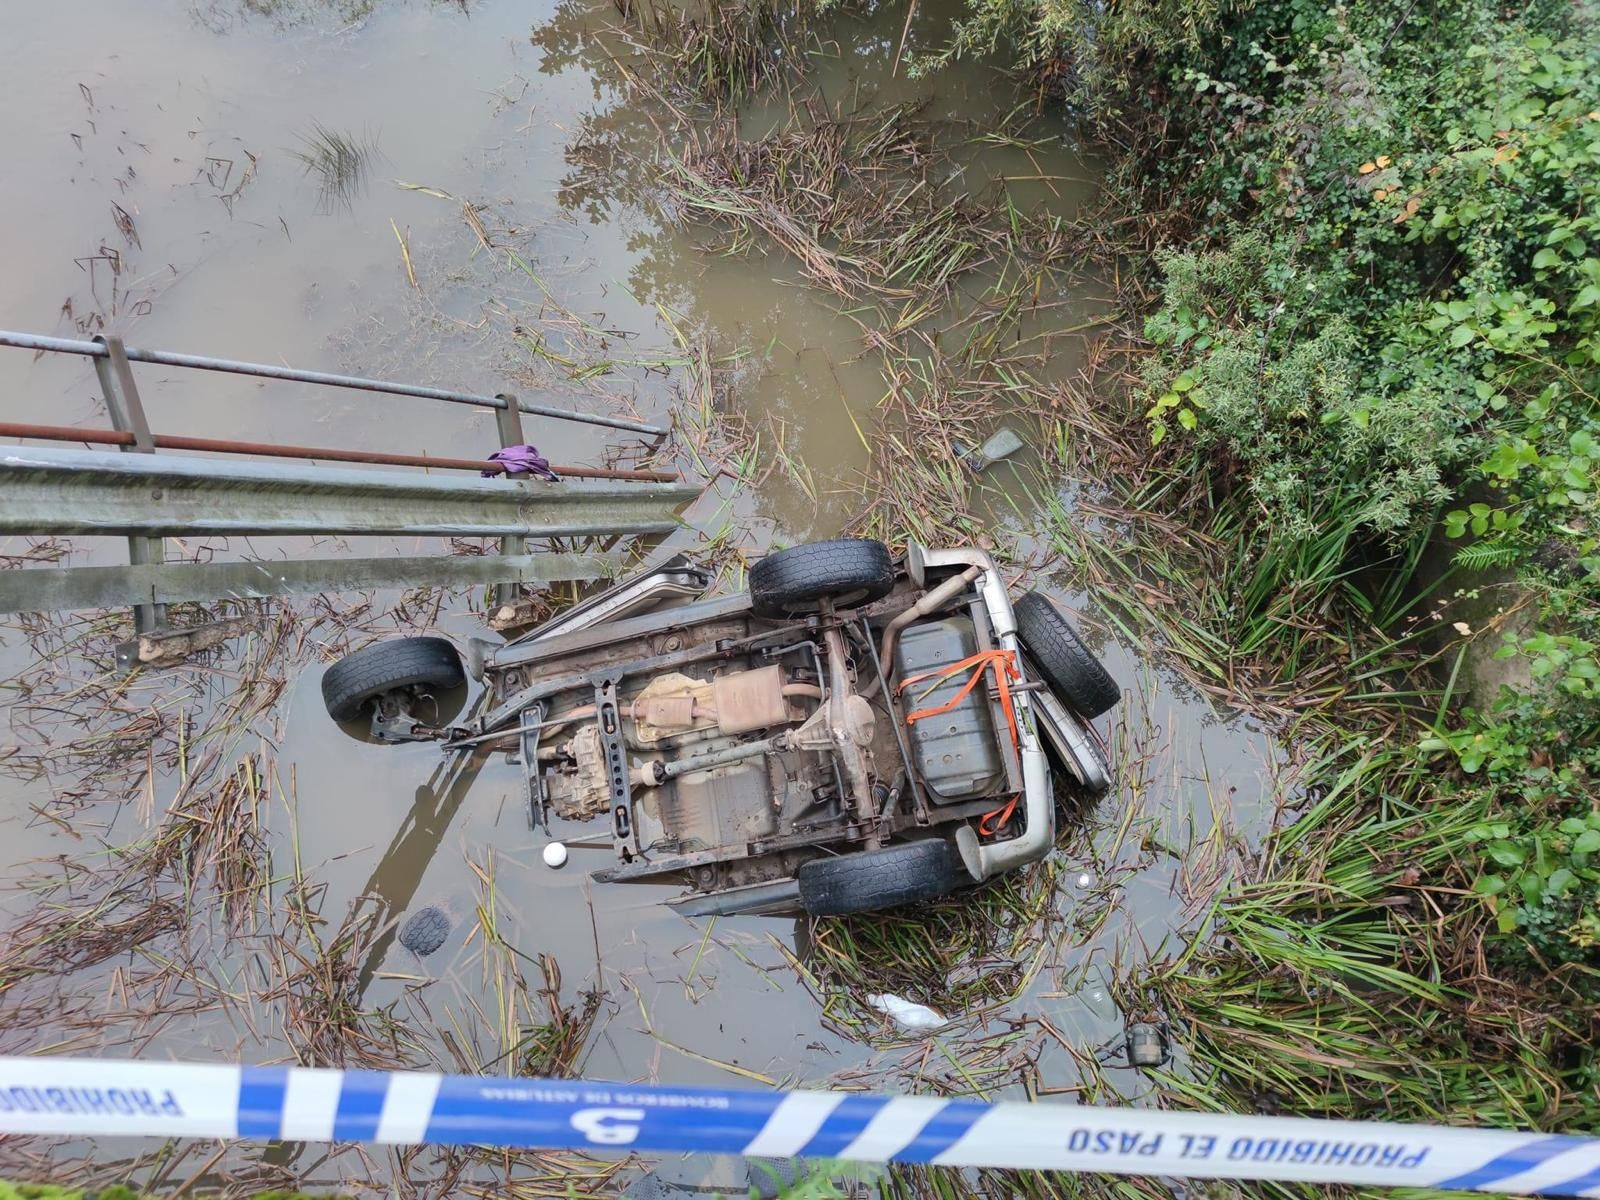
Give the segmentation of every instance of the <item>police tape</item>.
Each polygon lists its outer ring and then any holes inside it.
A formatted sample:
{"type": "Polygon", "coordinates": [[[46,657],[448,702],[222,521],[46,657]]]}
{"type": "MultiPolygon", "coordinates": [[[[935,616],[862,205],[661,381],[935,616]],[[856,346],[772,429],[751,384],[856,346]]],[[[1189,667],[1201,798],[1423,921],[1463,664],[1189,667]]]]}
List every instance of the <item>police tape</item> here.
{"type": "Polygon", "coordinates": [[[1450,1188],[1513,1193],[1600,1197],[1600,1138],[1459,1128],[1341,1121],[806,1091],[754,1091],[390,1072],[0,1056],[0,1134],[229,1138],[708,1153],[1127,1174],[1450,1188]]]}

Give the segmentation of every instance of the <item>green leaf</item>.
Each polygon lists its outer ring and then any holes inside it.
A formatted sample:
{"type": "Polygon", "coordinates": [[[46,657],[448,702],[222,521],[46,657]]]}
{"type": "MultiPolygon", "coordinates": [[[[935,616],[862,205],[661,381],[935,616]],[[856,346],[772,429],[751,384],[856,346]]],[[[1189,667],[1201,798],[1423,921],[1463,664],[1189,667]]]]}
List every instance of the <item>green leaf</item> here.
{"type": "Polygon", "coordinates": [[[1492,843],[1487,848],[1488,855],[1496,863],[1503,866],[1521,866],[1526,860],[1526,852],[1524,848],[1514,843],[1501,841],[1492,843]]]}
{"type": "Polygon", "coordinates": [[[1572,835],[1579,835],[1584,833],[1589,827],[1586,821],[1580,818],[1572,817],[1559,822],[1558,831],[1572,835]]]}
{"type": "Polygon", "coordinates": [[[1560,264],[1560,255],[1552,249],[1545,248],[1538,251],[1533,258],[1532,265],[1534,269],[1546,269],[1560,264]]]}
{"type": "Polygon", "coordinates": [[[1574,873],[1566,868],[1557,868],[1550,876],[1545,885],[1545,892],[1557,896],[1561,896],[1577,881],[1574,873]]]}
{"type": "Polygon", "coordinates": [[[1470,326],[1463,324],[1455,327],[1452,331],[1449,341],[1451,348],[1460,348],[1465,346],[1477,336],[1476,331],[1470,326]]]}
{"type": "Polygon", "coordinates": [[[1494,896],[1503,893],[1509,885],[1507,877],[1503,875],[1480,876],[1473,885],[1473,891],[1477,894],[1487,896],[1494,896]]]}
{"type": "Polygon", "coordinates": [[[1197,425],[1197,417],[1194,411],[1188,408],[1183,408],[1178,411],[1177,416],[1178,423],[1186,430],[1194,430],[1197,425]]]}
{"type": "Polygon", "coordinates": [[[1590,829],[1581,834],[1575,841],[1571,851],[1576,854],[1588,854],[1600,849],[1600,830],[1590,829]]]}
{"type": "Polygon", "coordinates": [[[1525,903],[1531,906],[1537,906],[1543,899],[1544,884],[1539,875],[1528,873],[1518,877],[1517,882],[1525,903]]]}

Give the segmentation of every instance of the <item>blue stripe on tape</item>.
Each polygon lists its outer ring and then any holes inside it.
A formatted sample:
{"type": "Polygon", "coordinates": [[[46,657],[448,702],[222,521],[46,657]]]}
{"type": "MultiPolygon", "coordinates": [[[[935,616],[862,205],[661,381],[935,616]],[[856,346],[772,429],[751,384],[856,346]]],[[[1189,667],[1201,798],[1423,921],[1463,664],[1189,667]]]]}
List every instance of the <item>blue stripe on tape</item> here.
{"type": "Polygon", "coordinates": [[[237,1109],[237,1133],[239,1137],[268,1138],[279,1138],[287,1085],[288,1069],[283,1067],[241,1067],[237,1109]]]}
{"type": "Polygon", "coordinates": [[[455,1076],[443,1079],[423,1139],[429,1143],[543,1147],[628,1147],[636,1142],[657,1149],[727,1153],[749,1144],[766,1125],[785,1093],[744,1093],[705,1089],[625,1086],[597,1083],[508,1079],[499,1081],[455,1076]]]}
{"type": "Polygon", "coordinates": [[[345,1071],[342,1078],[340,1094],[334,1122],[333,1141],[370,1141],[375,1138],[391,1076],[387,1073],[366,1071],[345,1071]]]}
{"type": "Polygon", "coordinates": [[[827,1118],[817,1132],[796,1154],[800,1157],[834,1157],[855,1139],[878,1112],[887,1105],[888,1099],[883,1097],[851,1095],[846,1097],[827,1118]]]}
{"type": "Polygon", "coordinates": [[[1600,1166],[1581,1176],[1552,1186],[1547,1189],[1538,1189],[1542,1193],[1547,1192],[1554,1195],[1578,1195],[1600,1187],[1600,1166]]]}
{"type": "Polygon", "coordinates": [[[976,1101],[954,1100],[936,1114],[903,1150],[893,1156],[896,1161],[911,1163],[927,1163],[958,1141],[978,1119],[992,1110],[990,1105],[976,1101]]]}
{"type": "Polygon", "coordinates": [[[1561,1136],[1552,1136],[1533,1141],[1490,1160],[1476,1169],[1430,1185],[1439,1189],[1474,1189],[1521,1173],[1563,1152],[1592,1143],[1590,1139],[1561,1136]]]}

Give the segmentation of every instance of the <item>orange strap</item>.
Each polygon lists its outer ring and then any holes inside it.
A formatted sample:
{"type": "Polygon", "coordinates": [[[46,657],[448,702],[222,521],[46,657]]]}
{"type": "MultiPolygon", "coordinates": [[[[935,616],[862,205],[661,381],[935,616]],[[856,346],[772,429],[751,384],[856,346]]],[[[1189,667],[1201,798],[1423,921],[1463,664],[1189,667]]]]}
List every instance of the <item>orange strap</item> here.
{"type": "MultiPolygon", "coordinates": [[[[935,680],[935,684],[924,691],[924,696],[936,690],[940,683],[970,669],[970,677],[950,700],[936,707],[916,710],[905,717],[907,725],[947,713],[959,705],[974,689],[989,669],[993,671],[1001,706],[1006,716],[1013,746],[1020,749],[1020,736],[1009,684],[1021,679],[1014,652],[1001,649],[980,652],[936,671],[926,672],[907,678],[901,682],[897,691],[902,693],[911,685],[929,679],[935,680]]],[[[985,836],[992,836],[1004,826],[1014,812],[1020,796],[1014,794],[1003,808],[984,814],[979,822],[979,832],[985,836]]]]}

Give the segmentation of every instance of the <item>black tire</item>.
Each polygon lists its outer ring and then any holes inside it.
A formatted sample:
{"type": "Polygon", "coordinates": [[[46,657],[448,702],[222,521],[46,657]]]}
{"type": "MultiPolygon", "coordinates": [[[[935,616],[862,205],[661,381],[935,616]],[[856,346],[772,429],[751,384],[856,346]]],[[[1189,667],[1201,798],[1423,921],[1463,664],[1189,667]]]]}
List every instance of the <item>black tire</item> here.
{"type": "Polygon", "coordinates": [[[1121,699],[1121,690],[1100,662],[1082,641],[1072,626],[1049,599],[1039,592],[1030,591],[1014,603],[1019,637],[1046,681],[1067,705],[1085,719],[1093,719],[1110,710],[1121,699]]]}
{"type": "Polygon", "coordinates": [[[437,951],[448,938],[451,928],[451,922],[447,913],[439,907],[430,905],[419,910],[402,924],[398,932],[397,939],[404,947],[420,957],[424,957],[437,951]]]}
{"type": "Polygon", "coordinates": [[[348,721],[358,717],[369,702],[389,692],[415,686],[442,692],[460,686],[465,682],[460,656],[451,642],[440,638],[416,637],[382,641],[350,654],[332,665],[322,677],[322,692],[327,712],[335,721],[348,721]]]}
{"type": "Polygon", "coordinates": [[[840,915],[887,909],[942,897],[973,881],[953,844],[941,838],[929,838],[883,848],[812,860],[802,865],[797,874],[802,909],[813,916],[840,915]]]}
{"type": "Polygon", "coordinates": [[[754,611],[762,617],[783,618],[815,609],[819,601],[826,598],[843,607],[869,602],[887,595],[896,582],[891,552],[880,542],[868,539],[836,539],[797,546],[770,554],[751,567],[749,582],[754,611]]]}

